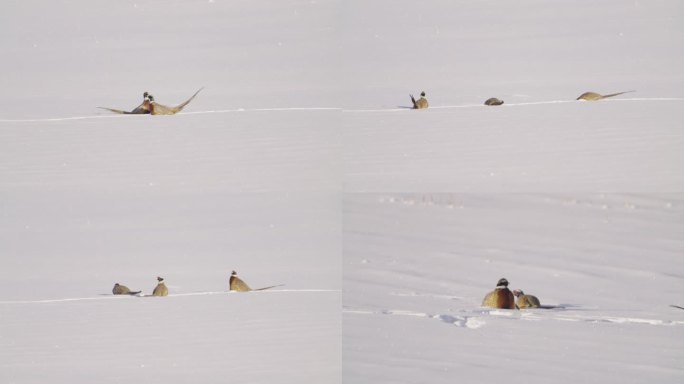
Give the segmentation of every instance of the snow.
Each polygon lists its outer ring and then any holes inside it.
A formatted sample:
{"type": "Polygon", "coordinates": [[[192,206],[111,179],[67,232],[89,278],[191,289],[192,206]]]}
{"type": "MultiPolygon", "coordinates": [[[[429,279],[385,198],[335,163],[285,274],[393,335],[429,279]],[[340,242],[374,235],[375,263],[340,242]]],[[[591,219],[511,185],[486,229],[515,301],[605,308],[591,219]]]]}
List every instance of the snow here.
{"type": "Polygon", "coordinates": [[[327,56],[316,60],[330,39],[332,3],[287,2],[127,1],[11,2],[0,15],[0,46],[3,50],[0,130],[0,383],[240,382],[257,383],[341,382],[341,159],[336,106],[324,98],[327,56]],[[143,91],[150,91],[161,104],[177,105],[202,86],[207,87],[176,116],[121,116],[96,108],[100,106],[131,110],[141,102],[143,91]],[[115,282],[150,295],[159,275],[164,277],[170,292],[168,297],[120,297],[110,294],[115,282]],[[253,288],[285,284],[264,292],[228,293],[228,279],[233,269],[253,288]]]}
{"type": "Polygon", "coordinates": [[[567,1],[489,1],[371,2],[346,2],[342,40],[346,47],[342,65],[350,86],[345,96],[343,151],[344,162],[343,377],[348,383],[574,383],[583,382],[636,383],[651,382],[678,383],[684,380],[682,337],[684,312],[669,305],[680,305],[684,265],[682,261],[684,140],[679,116],[683,106],[682,2],[676,1],[567,1]],[[501,276],[553,308],[518,311],[484,309],[479,305],[501,276]],[[635,92],[596,102],[574,101],[585,90],[606,94],[630,90],[635,92]],[[425,91],[431,107],[411,112],[409,95],[425,91]],[[500,108],[482,105],[490,96],[506,101],[500,108]]]}
{"type": "Polygon", "coordinates": [[[339,344],[339,300],[334,300],[330,292],[272,292],[240,294],[219,293],[194,296],[171,295],[165,298],[104,297],[90,301],[13,304],[3,304],[2,316],[3,320],[3,382],[114,382],[135,381],[158,382],[219,382],[230,380],[249,382],[267,382],[266,377],[281,382],[293,382],[304,379],[314,381],[335,381],[339,375],[339,350],[330,346],[339,344]],[[314,364],[308,369],[302,369],[309,364],[314,364]]]}
{"type": "Polygon", "coordinates": [[[598,102],[528,105],[512,105],[497,107],[476,106],[471,108],[430,110],[410,115],[389,112],[369,113],[349,112],[344,115],[351,121],[345,143],[345,188],[351,192],[420,191],[498,192],[589,192],[593,191],[650,193],[666,191],[679,192],[684,184],[681,126],[676,117],[684,101],[605,101],[598,102]],[[375,124],[380,118],[383,124],[375,124]]]}
{"type": "Polygon", "coordinates": [[[0,99],[0,383],[220,382],[277,383],[574,382],[683,382],[681,343],[684,311],[669,305],[681,305],[684,160],[680,117],[683,104],[682,1],[389,1],[228,1],[218,0],[42,1],[8,2],[0,15],[1,84],[0,99]],[[521,311],[490,310],[478,305],[501,276],[553,308],[521,311]],[[206,87],[178,116],[119,116],[96,106],[132,110],[149,90],[162,105],[177,105],[202,86],[206,87]],[[171,291],[167,298],[111,296],[116,281],[149,295],[161,275],[171,291]],[[253,288],[285,284],[271,290],[243,294],[227,292],[228,276],[233,269],[253,288]],[[574,101],[584,91],[605,93],[637,91],[597,102],[574,101]],[[426,91],[430,109],[412,112],[408,95],[426,91]],[[500,108],[481,105],[490,96],[506,101],[500,108]]]}
{"type": "Polygon", "coordinates": [[[453,194],[350,194],[345,196],[343,369],[345,381],[359,383],[412,383],[457,381],[468,383],[504,381],[513,383],[534,382],[680,382],[683,376],[681,342],[684,312],[669,305],[681,303],[681,283],[684,273],[682,232],[684,228],[684,200],[681,194],[665,195],[453,194]],[[501,277],[509,279],[511,289],[521,289],[538,297],[546,309],[509,310],[480,308],[481,301],[501,277]]]}
{"type": "Polygon", "coordinates": [[[346,53],[343,67],[353,94],[345,94],[344,136],[345,192],[423,191],[488,192],[681,192],[684,181],[682,148],[684,144],[679,115],[684,104],[681,41],[682,32],[682,3],[678,1],[564,1],[482,1],[375,1],[362,3],[363,12],[355,12],[360,3],[343,7],[346,24],[342,38],[346,53]],[[637,91],[595,103],[574,101],[587,90],[606,94],[631,90],[637,91]],[[409,92],[415,95],[424,90],[431,105],[429,110],[410,111],[409,92]],[[493,96],[505,101],[502,107],[483,106],[484,101],[493,96]]]}

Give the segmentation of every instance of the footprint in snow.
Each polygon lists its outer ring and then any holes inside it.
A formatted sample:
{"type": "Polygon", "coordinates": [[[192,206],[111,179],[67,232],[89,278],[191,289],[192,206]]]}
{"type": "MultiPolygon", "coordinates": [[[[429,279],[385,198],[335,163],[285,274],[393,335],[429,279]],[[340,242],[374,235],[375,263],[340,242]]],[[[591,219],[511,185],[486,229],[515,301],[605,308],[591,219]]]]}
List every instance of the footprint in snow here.
{"type": "Polygon", "coordinates": [[[444,322],[449,324],[453,324],[459,327],[464,327],[472,329],[476,329],[481,327],[486,324],[483,320],[471,317],[459,317],[446,314],[436,315],[432,318],[436,318],[444,322]]]}

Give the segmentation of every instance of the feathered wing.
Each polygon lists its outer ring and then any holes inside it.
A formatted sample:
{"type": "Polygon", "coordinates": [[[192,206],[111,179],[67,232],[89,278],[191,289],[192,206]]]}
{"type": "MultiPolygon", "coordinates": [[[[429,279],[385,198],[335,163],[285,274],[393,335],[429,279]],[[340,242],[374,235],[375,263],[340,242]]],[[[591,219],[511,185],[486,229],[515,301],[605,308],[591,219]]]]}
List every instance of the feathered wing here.
{"type": "Polygon", "coordinates": [[[410,96],[413,106],[414,109],[418,108],[417,107],[415,97],[414,99],[413,95],[410,94],[410,96]]]}
{"type": "Polygon", "coordinates": [[[153,292],[153,296],[167,296],[168,294],[168,289],[165,285],[164,283],[160,283],[154,288],[153,292]]]}
{"type": "Polygon", "coordinates": [[[100,106],[96,107],[102,109],[106,110],[119,114],[131,114],[131,112],[129,112],[121,110],[104,107],[98,107],[100,106]]]}
{"type": "Polygon", "coordinates": [[[151,114],[154,115],[172,115],[178,112],[179,111],[174,108],[173,108],[154,102],[151,105],[151,114]]]}
{"type": "Polygon", "coordinates": [[[541,306],[539,301],[535,296],[529,295],[522,295],[518,298],[517,305],[520,308],[537,308],[541,306]]]}
{"type": "Polygon", "coordinates": [[[150,114],[151,112],[145,104],[144,102],[137,107],[131,111],[125,111],[117,109],[110,108],[104,107],[96,107],[98,108],[107,110],[115,113],[122,114],[150,114]]]}
{"type": "Polygon", "coordinates": [[[149,103],[145,103],[146,102],[143,103],[130,112],[130,114],[151,114],[150,105],[149,103]]]}
{"type": "Polygon", "coordinates": [[[232,291],[243,292],[247,292],[252,290],[245,282],[236,276],[231,276],[229,282],[229,289],[232,291]]]}
{"type": "Polygon", "coordinates": [[[173,108],[171,109],[175,112],[174,113],[180,112],[185,106],[191,102],[204,87],[203,87],[193,94],[189,99],[173,108]]]}
{"type": "Polygon", "coordinates": [[[485,297],[482,302],[482,306],[485,307],[497,307],[497,303],[496,292],[494,291],[488,293],[485,297]]]}
{"type": "Polygon", "coordinates": [[[516,309],[515,299],[511,291],[507,289],[504,289],[499,297],[499,300],[500,308],[509,309],[516,309]]]}
{"type": "Polygon", "coordinates": [[[516,309],[515,299],[512,293],[507,289],[496,289],[486,295],[481,306],[495,308],[512,309],[516,309]]]}
{"type": "Polygon", "coordinates": [[[151,113],[153,115],[172,115],[177,113],[181,111],[185,106],[191,102],[204,87],[201,87],[194,95],[184,102],[174,107],[167,106],[154,102],[150,105],[152,110],[151,113]]]}

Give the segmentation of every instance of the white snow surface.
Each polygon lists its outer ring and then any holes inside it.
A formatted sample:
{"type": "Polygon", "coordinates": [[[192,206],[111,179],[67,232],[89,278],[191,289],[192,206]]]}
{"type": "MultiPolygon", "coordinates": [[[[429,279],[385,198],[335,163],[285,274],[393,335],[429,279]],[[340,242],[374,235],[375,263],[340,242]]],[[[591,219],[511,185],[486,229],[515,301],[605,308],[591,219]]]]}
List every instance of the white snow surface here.
{"type": "Polygon", "coordinates": [[[343,150],[344,163],[343,378],[348,383],[588,383],[684,382],[683,311],[669,305],[681,305],[684,272],[683,253],[684,134],[679,116],[683,107],[683,14],[681,1],[441,1],[419,2],[374,1],[344,5],[345,26],[343,68],[352,87],[345,96],[343,150]],[[480,303],[501,276],[553,308],[519,311],[483,309],[480,303]],[[636,90],[598,103],[574,100],[587,90],[605,94],[636,90]],[[430,109],[412,112],[408,95],[426,91],[430,109]],[[506,101],[500,108],[481,105],[490,96],[506,101]]]}
{"type": "Polygon", "coordinates": [[[684,107],[684,2],[677,0],[483,1],[161,0],[8,1],[0,14],[0,301],[0,383],[225,383],[410,383],[553,382],[684,383],[683,316],[681,294],[683,284],[684,146],[681,112],[684,107]],[[478,304],[500,277],[556,308],[520,311],[488,310],[478,304]],[[116,115],[96,106],[131,110],[149,90],[162,105],[177,105],[203,86],[204,90],[176,116],[116,115]],[[110,289],[116,281],[149,295],[161,275],[171,291],[167,298],[113,296],[110,289]],[[231,269],[254,288],[284,284],[271,290],[242,294],[226,292],[231,269]],[[636,91],[594,103],[574,101],[584,91],[605,93],[636,91]],[[408,95],[426,91],[431,108],[412,112],[408,95]],[[489,96],[505,100],[501,108],[481,105],[489,96]]]}
{"type": "Polygon", "coordinates": [[[14,1],[4,4],[0,19],[2,89],[0,93],[0,383],[269,383],[341,383],[341,222],[339,110],[330,108],[323,79],[330,76],[328,45],[332,28],[332,3],[252,1],[239,3],[224,1],[14,1]],[[100,106],[131,110],[141,102],[143,91],[150,91],[161,104],[176,105],[204,86],[195,100],[176,116],[121,116],[95,107],[100,106]],[[168,297],[121,297],[110,294],[116,281],[149,296],[159,275],[164,277],[170,292],[168,297]],[[285,284],[263,292],[228,293],[228,279],[233,269],[253,288],[285,284]]]}
{"type": "Polygon", "coordinates": [[[680,1],[517,1],[495,0],[473,1],[388,1],[344,2],[343,69],[351,89],[344,99],[344,140],[345,191],[352,192],[569,192],[682,192],[684,184],[684,141],[680,116],[684,103],[684,52],[681,48],[684,31],[684,4],[680,1]],[[594,103],[574,101],[586,90],[606,94],[632,90],[637,91],[594,103]],[[411,111],[409,93],[417,95],[424,90],[431,105],[427,110],[411,111]],[[492,96],[506,101],[502,107],[487,107],[482,103],[492,96]]]}
{"type": "Polygon", "coordinates": [[[345,196],[343,370],[346,383],[413,383],[436,382],[487,383],[574,383],[583,382],[638,383],[649,382],[678,383],[684,378],[682,337],[684,333],[684,311],[669,306],[682,303],[684,204],[683,195],[655,195],[463,194],[358,194],[345,196]],[[483,297],[505,276],[513,288],[538,297],[545,309],[507,310],[480,307],[483,297]]]}

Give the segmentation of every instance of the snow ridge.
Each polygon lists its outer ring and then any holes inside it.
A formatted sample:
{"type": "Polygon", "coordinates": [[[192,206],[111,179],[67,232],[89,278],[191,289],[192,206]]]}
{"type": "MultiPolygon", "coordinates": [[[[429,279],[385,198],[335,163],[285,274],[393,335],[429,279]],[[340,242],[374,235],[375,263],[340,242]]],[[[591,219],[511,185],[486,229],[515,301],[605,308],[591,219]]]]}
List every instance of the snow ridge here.
{"type": "MultiPolygon", "coordinates": [[[[499,107],[527,106],[532,105],[561,104],[580,103],[584,103],[584,101],[571,100],[547,100],[545,101],[510,103],[505,103],[499,107]]],[[[633,98],[611,99],[601,100],[601,103],[614,102],[652,101],[684,101],[684,98],[633,98]]],[[[343,112],[351,112],[355,113],[370,112],[396,112],[413,110],[407,106],[402,106],[395,108],[361,109],[343,109],[343,112]]],[[[469,104],[451,105],[431,105],[428,109],[448,109],[471,108],[491,108],[493,107],[478,103],[476,104],[470,103],[469,104]]]]}
{"type": "MultiPolygon", "coordinates": [[[[207,114],[238,113],[236,112],[264,112],[268,111],[275,112],[300,111],[330,111],[341,110],[340,108],[334,107],[292,107],[288,108],[259,108],[247,109],[241,108],[233,109],[184,112],[177,115],[178,116],[188,115],[207,114]]],[[[109,115],[95,115],[79,116],[63,117],[32,119],[0,119],[0,122],[5,123],[38,122],[51,122],[77,120],[96,119],[121,118],[148,118],[148,115],[128,115],[113,114],[109,115]]],[[[159,116],[155,116],[157,119],[159,116]]]]}
{"type": "MultiPolygon", "coordinates": [[[[256,108],[242,108],[215,110],[196,111],[184,112],[178,115],[194,115],[215,114],[249,112],[277,112],[300,111],[335,111],[356,113],[369,112],[395,112],[411,110],[407,105],[407,107],[371,109],[350,109],[339,107],[278,107],[256,108]]],[[[46,122],[51,122],[92,119],[121,118],[147,118],[147,115],[120,115],[96,115],[74,116],[34,119],[0,119],[0,123],[46,122]]],[[[502,107],[554,104],[578,103],[583,101],[571,100],[550,100],[548,101],[527,102],[513,103],[504,103],[502,107]]],[[[647,101],[684,101],[684,98],[625,98],[621,99],[612,99],[602,100],[601,103],[616,102],[647,101]]],[[[472,104],[450,105],[439,105],[431,106],[430,109],[447,109],[470,108],[490,108],[480,103],[476,104],[472,104]]]]}
{"type": "MultiPolygon", "coordinates": [[[[63,298],[50,299],[28,300],[4,301],[0,301],[0,305],[19,304],[34,304],[51,303],[66,302],[81,301],[102,300],[125,299],[131,297],[154,297],[148,294],[134,295],[120,295],[102,294],[98,297],[63,298]]],[[[324,289],[281,289],[279,290],[268,290],[258,291],[240,292],[240,294],[256,294],[279,293],[318,293],[341,292],[340,290],[324,289]]],[[[236,292],[224,291],[205,291],[203,292],[195,292],[170,294],[166,297],[204,296],[211,295],[237,294],[236,292]]]]}
{"type": "Polygon", "coordinates": [[[436,319],[448,324],[463,328],[476,329],[485,326],[490,318],[494,317],[515,320],[538,321],[553,321],[576,322],[598,323],[631,324],[661,326],[673,326],[684,325],[684,321],[664,319],[611,316],[596,314],[583,315],[577,312],[570,311],[564,307],[559,306],[551,309],[527,309],[523,311],[492,309],[484,308],[469,310],[458,310],[459,314],[445,313],[431,313],[401,309],[385,309],[375,310],[347,307],[343,310],[344,314],[364,316],[375,316],[382,315],[412,317],[427,319],[436,319]],[[561,311],[568,311],[561,315],[561,311]]]}

